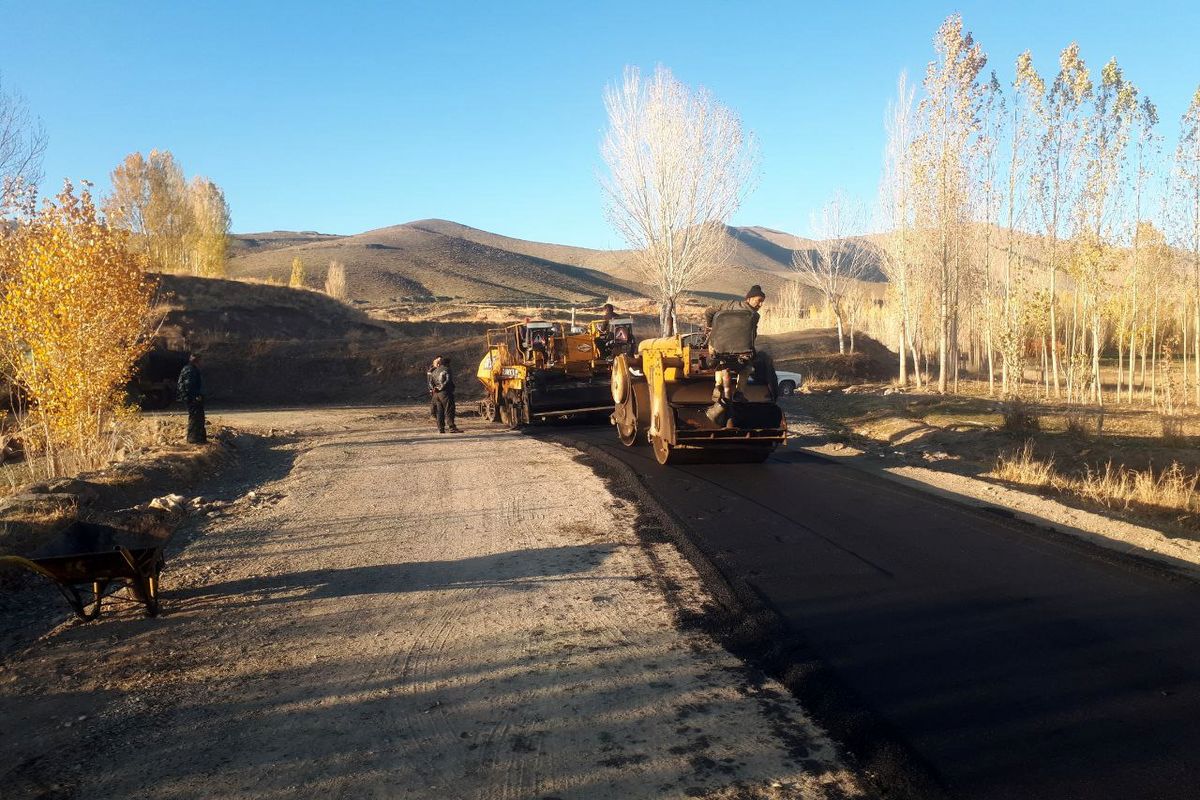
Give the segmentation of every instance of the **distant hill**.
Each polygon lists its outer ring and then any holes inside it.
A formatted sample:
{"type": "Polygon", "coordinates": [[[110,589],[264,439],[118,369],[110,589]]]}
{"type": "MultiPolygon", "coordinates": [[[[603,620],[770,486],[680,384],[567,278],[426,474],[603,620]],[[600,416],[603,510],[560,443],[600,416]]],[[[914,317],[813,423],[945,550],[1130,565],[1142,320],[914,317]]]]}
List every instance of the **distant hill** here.
{"type": "MultiPolygon", "coordinates": [[[[311,285],[320,286],[331,259],[345,264],[350,298],[372,307],[384,307],[414,300],[451,299],[464,302],[597,304],[607,300],[653,296],[653,291],[639,280],[634,254],[627,250],[609,251],[515,239],[445,220],[429,219],[374,230],[351,236],[281,231],[233,236],[230,267],[232,275],[287,280],[294,256],[304,261],[311,285]]],[[[811,241],[779,231],[757,227],[727,227],[729,257],[720,271],[695,289],[696,294],[712,297],[740,296],[751,284],[760,284],[770,294],[789,280],[794,249],[813,245],[811,241]]]]}

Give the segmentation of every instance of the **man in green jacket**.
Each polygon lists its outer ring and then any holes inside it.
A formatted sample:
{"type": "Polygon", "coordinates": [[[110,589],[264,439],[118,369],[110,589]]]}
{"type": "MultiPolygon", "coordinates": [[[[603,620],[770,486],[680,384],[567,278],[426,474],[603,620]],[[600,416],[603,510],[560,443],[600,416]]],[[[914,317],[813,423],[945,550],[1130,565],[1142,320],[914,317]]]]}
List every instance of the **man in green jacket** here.
{"type": "MultiPolygon", "coordinates": [[[[743,390],[753,369],[753,360],[748,360],[734,367],[718,370],[716,374],[716,385],[713,396],[714,403],[710,416],[717,414],[722,406],[731,400],[736,402],[744,400],[743,390]],[[732,375],[736,372],[736,387],[732,375]]],[[[716,314],[723,311],[753,311],[751,347],[753,352],[759,319],[759,311],[765,301],[765,294],[760,285],[755,284],[749,289],[743,299],[730,301],[706,308],[705,315],[705,331],[710,331],[716,314]]]]}

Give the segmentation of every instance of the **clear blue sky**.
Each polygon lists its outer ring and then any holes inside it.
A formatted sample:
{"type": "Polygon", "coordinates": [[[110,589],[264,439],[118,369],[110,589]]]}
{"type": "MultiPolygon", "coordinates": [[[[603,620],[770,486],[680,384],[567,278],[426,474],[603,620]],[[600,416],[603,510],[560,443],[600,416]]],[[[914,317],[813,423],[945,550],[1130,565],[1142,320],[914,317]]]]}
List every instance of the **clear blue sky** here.
{"type": "Polygon", "coordinates": [[[633,2],[356,3],[170,2],[61,3],[0,0],[0,72],[6,85],[23,92],[50,135],[44,191],[55,190],[64,177],[91,179],[105,192],[109,170],[128,152],[162,147],[173,151],[189,175],[204,174],[226,189],[236,232],[302,228],[346,234],[427,217],[441,217],[520,238],[602,247],[621,246],[605,222],[596,177],[604,119],[601,92],[628,65],[668,65],[684,82],[708,85],[762,140],[762,180],[733,221],[805,233],[809,213],[839,186],[865,199],[873,198],[880,168],[883,112],[902,68],[918,79],[932,54],[931,37],[944,16],[958,9],[1006,83],[1016,54],[1030,47],[1041,72],[1051,74],[1060,47],[1075,39],[1094,70],[1115,54],[1129,77],[1158,103],[1168,144],[1173,146],[1180,116],[1200,79],[1200,2],[983,2],[954,5],[926,0],[875,3],[633,2]]]}

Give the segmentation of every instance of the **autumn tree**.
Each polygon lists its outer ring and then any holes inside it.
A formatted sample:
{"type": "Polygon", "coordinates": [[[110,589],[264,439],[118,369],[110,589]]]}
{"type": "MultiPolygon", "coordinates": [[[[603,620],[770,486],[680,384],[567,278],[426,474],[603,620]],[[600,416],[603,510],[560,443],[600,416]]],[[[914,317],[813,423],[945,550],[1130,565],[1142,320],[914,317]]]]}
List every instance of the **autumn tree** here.
{"type": "Polygon", "coordinates": [[[212,277],[224,277],[226,273],[227,255],[231,220],[228,205],[220,188],[210,180],[195,176],[187,187],[187,197],[190,213],[190,226],[185,238],[189,271],[197,275],[212,277]]]}
{"type": "Polygon", "coordinates": [[[1007,109],[1008,158],[1004,204],[1005,229],[1004,233],[1003,304],[1001,319],[1000,344],[1002,359],[1001,390],[1003,395],[1019,393],[1023,381],[1025,361],[1026,294],[1023,278],[1023,259],[1018,250],[1017,230],[1027,222],[1028,194],[1024,189],[1030,184],[1030,171],[1033,164],[1033,123],[1041,114],[1045,84],[1034,66],[1030,51],[1024,51],[1016,60],[1014,81],[1007,109]]]}
{"type": "Polygon", "coordinates": [[[291,271],[289,281],[289,286],[293,288],[301,288],[305,286],[306,274],[305,269],[302,261],[299,256],[295,256],[291,263],[291,271]]]}
{"type": "Polygon", "coordinates": [[[1100,359],[1105,271],[1110,266],[1113,212],[1126,158],[1130,132],[1137,106],[1137,89],[1125,79],[1115,57],[1103,66],[1092,117],[1085,136],[1084,184],[1080,195],[1075,275],[1084,301],[1090,335],[1090,395],[1098,404],[1103,401],[1100,373],[1100,359]]]}
{"type": "Polygon", "coordinates": [[[964,28],[961,17],[955,14],[942,24],[934,38],[936,57],[928,66],[923,86],[925,93],[919,107],[922,128],[917,140],[917,170],[922,226],[930,232],[929,254],[936,271],[938,348],[939,362],[938,392],[945,392],[952,364],[958,360],[957,317],[961,273],[964,265],[964,225],[970,216],[971,146],[980,128],[979,110],[984,92],[977,79],[987,60],[982,48],[964,28]]]}
{"type": "Polygon", "coordinates": [[[225,275],[230,221],[229,208],[223,193],[211,180],[197,177],[188,182],[181,167],[169,151],[152,150],[147,157],[139,153],[130,154],[111,173],[112,192],[103,204],[110,223],[131,232],[131,245],[147,255],[152,267],[163,271],[211,276],[225,275]]]}
{"type": "Polygon", "coordinates": [[[1190,266],[1191,299],[1194,311],[1196,403],[1200,405],[1200,86],[1198,86],[1186,111],[1181,120],[1180,135],[1174,158],[1175,214],[1174,218],[1175,242],[1185,253],[1190,266]]]}
{"type": "Polygon", "coordinates": [[[325,281],[325,293],[329,296],[344,301],[347,297],[347,293],[346,274],[344,264],[339,261],[334,260],[329,263],[325,281]]]}
{"type": "Polygon", "coordinates": [[[27,391],[32,401],[30,430],[45,453],[48,473],[55,475],[72,468],[99,466],[111,442],[113,416],[123,407],[123,389],[137,359],[146,346],[147,319],[154,286],[144,272],[144,256],[128,249],[128,234],[104,224],[86,187],[78,195],[68,182],[56,200],[31,217],[7,220],[0,228],[0,361],[8,374],[27,391]]]}
{"type": "Polygon", "coordinates": [[[748,191],[757,157],[754,139],[744,131],[739,117],[703,87],[694,90],[677,80],[667,67],[659,66],[650,78],[644,78],[637,68],[626,68],[621,84],[607,87],[603,97],[609,123],[600,150],[608,172],[600,181],[606,198],[606,213],[612,225],[636,254],[635,266],[643,280],[655,287],[660,305],[660,324],[663,335],[675,334],[678,298],[720,268],[727,254],[726,223],[748,191]]]}
{"type": "Polygon", "coordinates": [[[1047,240],[1045,262],[1048,266],[1048,332],[1051,377],[1056,397],[1060,392],[1058,345],[1058,323],[1056,312],[1058,294],[1057,277],[1063,266],[1060,244],[1077,188],[1076,177],[1081,160],[1086,129],[1083,115],[1092,91],[1092,83],[1077,44],[1072,43],[1060,53],[1059,70],[1039,110],[1039,137],[1037,169],[1032,174],[1035,200],[1040,213],[1041,229],[1047,240]]]}

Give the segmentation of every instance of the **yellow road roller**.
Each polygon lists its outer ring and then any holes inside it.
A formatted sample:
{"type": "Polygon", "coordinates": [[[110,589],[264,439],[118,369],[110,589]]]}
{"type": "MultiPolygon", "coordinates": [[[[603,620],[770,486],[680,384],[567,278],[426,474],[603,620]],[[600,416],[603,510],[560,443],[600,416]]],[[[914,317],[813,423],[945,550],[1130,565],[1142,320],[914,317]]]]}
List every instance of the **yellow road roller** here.
{"type": "Polygon", "coordinates": [[[478,366],[476,377],[484,386],[484,396],[479,405],[480,416],[490,421],[502,422],[513,428],[549,419],[611,412],[613,408],[610,387],[610,375],[614,357],[631,352],[633,344],[633,319],[612,319],[602,325],[597,322],[582,326],[546,321],[527,321],[487,331],[487,352],[478,366]]]}
{"type": "Polygon", "coordinates": [[[754,352],[750,312],[726,311],[716,314],[711,331],[640,341],[636,354],[618,355],[613,363],[610,385],[614,409],[611,420],[623,445],[631,447],[649,443],[659,464],[763,462],[786,439],[787,431],[782,409],[777,404],[769,357],[754,352]],[[725,402],[721,389],[724,370],[754,371],[754,377],[740,385],[737,395],[725,402]]]}

